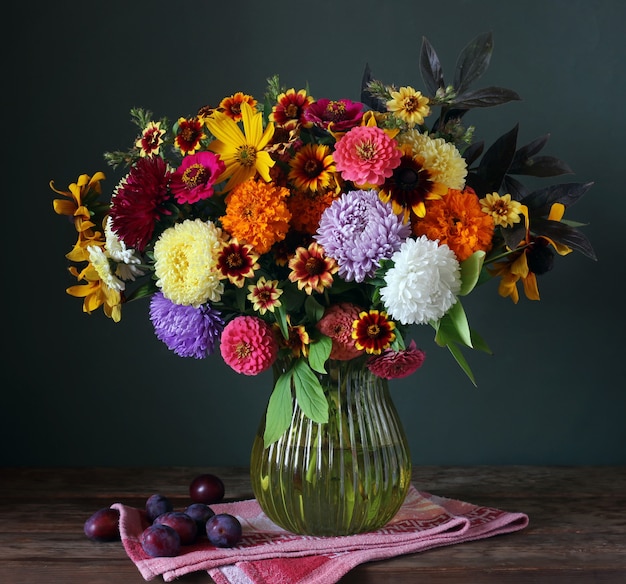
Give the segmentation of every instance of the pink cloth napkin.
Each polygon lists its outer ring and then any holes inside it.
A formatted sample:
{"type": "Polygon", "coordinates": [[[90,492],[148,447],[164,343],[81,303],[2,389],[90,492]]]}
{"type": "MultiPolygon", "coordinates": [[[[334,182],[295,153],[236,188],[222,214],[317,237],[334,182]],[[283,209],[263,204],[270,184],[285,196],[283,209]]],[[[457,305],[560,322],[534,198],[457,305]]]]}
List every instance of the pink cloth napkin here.
{"type": "Polygon", "coordinates": [[[146,581],[161,575],[167,583],[189,572],[206,570],[217,584],[334,584],[351,569],[362,563],[521,530],[528,525],[528,515],[521,513],[513,513],[421,492],[411,486],[406,500],[394,518],[384,527],[376,531],[356,535],[335,537],[316,537],[295,535],[282,529],[268,519],[254,499],[237,502],[210,505],[216,513],[231,513],[242,522],[243,534],[240,544],[233,548],[215,548],[205,538],[192,545],[184,546],[179,556],[166,558],[152,558],[143,552],[140,542],[141,533],[148,524],[144,511],[118,503],[111,506],[120,511],[120,533],[125,550],[146,581]]]}

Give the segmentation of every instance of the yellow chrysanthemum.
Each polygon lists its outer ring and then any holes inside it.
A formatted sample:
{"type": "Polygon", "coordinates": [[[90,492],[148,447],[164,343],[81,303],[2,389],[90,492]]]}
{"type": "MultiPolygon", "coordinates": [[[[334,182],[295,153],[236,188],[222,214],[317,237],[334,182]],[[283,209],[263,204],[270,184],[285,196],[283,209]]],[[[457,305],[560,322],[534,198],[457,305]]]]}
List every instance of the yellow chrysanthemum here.
{"type": "Polygon", "coordinates": [[[416,130],[412,129],[398,136],[398,143],[410,145],[414,154],[423,157],[423,166],[429,170],[435,182],[443,184],[449,188],[463,191],[467,174],[467,163],[455,146],[441,138],[433,138],[416,130]]]}
{"type": "Polygon", "coordinates": [[[212,117],[206,118],[205,123],[210,132],[217,138],[209,144],[208,149],[220,156],[226,168],[216,180],[218,184],[228,178],[227,184],[223,190],[227,191],[253,177],[258,173],[266,182],[270,181],[270,169],[275,163],[268,152],[264,151],[274,134],[274,125],[270,122],[263,131],[262,113],[257,113],[245,100],[241,105],[243,128],[243,133],[238,124],[224,113],[217,111],[213,113],[212,117]]]}
{"type": "Polygon", "coordinates": [[[218,257],[223,245],[220,229],[212,222],[195,219],[178,223],[164,231],[155,244],[154,251],[156,283],[165,297],[177,304],[197,307],[208,301],[216,302],[220,300],[224,288],[217,265],[218,257]]]}
{"type": "Polygon", "coordinates": [[[519,201],[512,200],[510,194],[506,194],[501,196],[496,192],[485,195],[485,197],[480,199],[481,207],[482,211],[490,215],[493,219],[495,225],[505,227],[510,227],[520,222],[522,207],[519,201]]]}
{"type": "Polygon", "coordinates": [[[424,123],[424,118],[430,114],[429,99],[420,92],[409,86],[405,87],[401,87],[398,91],[390,91],[392,99],[386,103],[387,110],[406,122],[410,127],[424,123]]]}

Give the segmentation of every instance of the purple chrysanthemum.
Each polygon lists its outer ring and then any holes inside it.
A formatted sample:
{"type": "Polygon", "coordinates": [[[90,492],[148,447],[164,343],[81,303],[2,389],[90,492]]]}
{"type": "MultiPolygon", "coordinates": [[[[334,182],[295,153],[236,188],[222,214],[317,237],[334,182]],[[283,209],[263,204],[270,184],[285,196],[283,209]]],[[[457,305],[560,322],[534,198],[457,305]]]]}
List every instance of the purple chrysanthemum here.
{"type": "Polygon", "coordinates": [[[319,244],[323,246],[327,256],[334,258],[339,266],[339,274],[344,280],[361,282],[368,277],[373,277],[381,259],[389,259],[394,252],[398,250],[405,239],[410,236],[410,225],[404,223],[402,215],[396,215],[390,204],[382,202],[375,190],[356,190],[347,192],[333,202],[323,213],[315,238],[319,244]]]}
{"type": "Polygon", "coordinates": [[[224,327],[224,322],[219,311],[212,308],[207,304],[198,307],[179,305],[164,297],[163,293],[159,292],[152,296],[150,304],[150,319],[153,323],[156,336],[167,345],[167,347],[181,357],[193,357],[197,359],[205,358],[213,353],[218,340],[224,327]]]}

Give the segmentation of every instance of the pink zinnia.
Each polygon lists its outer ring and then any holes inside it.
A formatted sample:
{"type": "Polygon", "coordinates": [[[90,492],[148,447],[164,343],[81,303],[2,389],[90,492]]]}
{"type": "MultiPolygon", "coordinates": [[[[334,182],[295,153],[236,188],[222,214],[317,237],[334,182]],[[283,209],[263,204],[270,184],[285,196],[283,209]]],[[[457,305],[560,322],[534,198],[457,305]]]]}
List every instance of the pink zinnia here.
{"type": "Polygon", "coordinates": [[[181,164],[171,177],[171,189],[179,204],[192,204],[212,196],[214,192],[215,179],[225,170],[225,163],[213,152],[202,151],[185,157],[181,164]]]}
{"type": "Polygon", "coordinates": [[[229,322],[222,332],[220,348],[221,354],[225,362],[235,371],[247,375],[255,375],[268,369],[274,362],[277,356],[278,346],[271,327],[264,320],[251,316],[238,316],[229,322]]]}
{"type": "Polygon", "coordinates": [[[380,354],[370,357],[367,361],[367,366],[370,371],[381,378],[390,379],[394,379],[406,377],[413,373],[422,365],[425,358],[425,353],[421,350],[416,348],[415,341],[411,341],[409,346],[406,350],[395,351],[391,349],[387,349],[380,354]]]}
{"type": "Polygon", "coordinates": [[[358,185],[381,185],[393,174],[393,170],[400,165],[402,154],[395,140],[391,138],[381,129],[375,126],[360,126],[354,128],[347,133],[336,143],[334,155],[336,169],[340,172],[343,179],[353,182],[358,185]]]}
{"type": "Polygon", "coordinates": [[[342,302],[343,303],[333,304],[326,309],[323,316],[318,322],[316,326],[319,331],[332,339],[332,348],[329,358],[337,360],[350,360],[360,355],[364,352],[356,348],[354,339],[352,337],[353,322],[357,320],[362,309],[352,303],[342,302]]]}

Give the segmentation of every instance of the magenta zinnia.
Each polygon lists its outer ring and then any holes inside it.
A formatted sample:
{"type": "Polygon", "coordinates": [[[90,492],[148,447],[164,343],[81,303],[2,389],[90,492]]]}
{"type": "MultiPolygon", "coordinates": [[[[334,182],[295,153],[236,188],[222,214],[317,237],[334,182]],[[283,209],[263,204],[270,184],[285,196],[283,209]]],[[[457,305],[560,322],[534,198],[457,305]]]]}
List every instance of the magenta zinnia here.
{"type": "Polygon", "coordinates": [[[214,186],[216,179],[225,169],[225,165],[218,156],[211,152],[202,151],[185,157],[177,170],[172,174],[170,187],[175,196],[178,203],[183,204],[192,204],[210,197],[214,194],[214,186]]]}
{"type": "Polygon", "coordinates": [[[307,122],[335,132],[344,131],[356,126],[360,123],[363,117],[363,104],[358,102],[354,102],[348,99],[332,100],[325,98],[321,98],[310,105],[305,112],[304,116],[307,122]]]}

